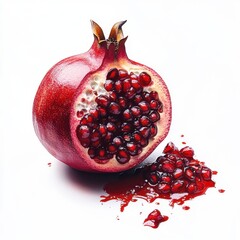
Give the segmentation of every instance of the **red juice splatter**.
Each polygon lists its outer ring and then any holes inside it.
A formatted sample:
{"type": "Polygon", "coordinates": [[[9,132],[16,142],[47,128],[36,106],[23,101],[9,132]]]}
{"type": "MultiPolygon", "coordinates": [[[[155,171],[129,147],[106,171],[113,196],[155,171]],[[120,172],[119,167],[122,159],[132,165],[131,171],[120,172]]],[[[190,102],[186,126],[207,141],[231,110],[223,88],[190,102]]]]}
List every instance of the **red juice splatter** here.
{"type": "Polygon", "coordinates": [[[182,206],[183,210],[189,210],[191,208],[188,206],[183,206],[183,208],[182,206]]]}
{"type": "Polygon", "coordinates": [[[220,193],[224,193],[226,191],[224,189],[220,189],[218,190],[220,193]]]}

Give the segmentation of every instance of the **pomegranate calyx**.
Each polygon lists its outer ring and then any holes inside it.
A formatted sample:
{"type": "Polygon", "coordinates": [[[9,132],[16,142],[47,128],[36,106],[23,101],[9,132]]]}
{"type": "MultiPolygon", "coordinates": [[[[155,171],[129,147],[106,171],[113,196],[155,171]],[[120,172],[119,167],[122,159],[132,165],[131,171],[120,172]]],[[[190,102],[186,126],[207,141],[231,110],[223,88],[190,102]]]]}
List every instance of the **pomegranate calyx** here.
{"type": "Polygon", "coordinates": [[[124,38],[123,31],[122,32],[122,27],[126,22],[127,20],[123,21],[121,21],[114,24],[110,32],[109,36],[108,41],[113,42],[118,42],[122,39],[124,38]]]}
{"type": "Polygon", "coordinates": [[[102,29],[97,23],[92,20],[90,20],[92,28],[93,34],[97,39],[100,44],[101,41],[105,41],[105,37],[102,29]]]}

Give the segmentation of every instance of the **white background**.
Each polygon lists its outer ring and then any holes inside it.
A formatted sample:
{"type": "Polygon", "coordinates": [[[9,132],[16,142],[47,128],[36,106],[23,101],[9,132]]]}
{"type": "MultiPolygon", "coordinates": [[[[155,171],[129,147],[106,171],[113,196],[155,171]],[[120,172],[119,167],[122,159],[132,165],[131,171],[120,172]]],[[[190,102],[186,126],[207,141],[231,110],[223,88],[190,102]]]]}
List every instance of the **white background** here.
{"type": "Polygon", "coordinates": [[[0,184],[0,240],[84,239],[150,239],[208,239],[240,239],[239,183],[239,129],[240,119],[239,115],[240,91],[240,0],[176,0],[120,1],[40,0],[0,0],[0,7],[0,184]],[[106,37],[114,23],[121,20],[129,20],[123,27],[125,35],[129,36],[126,44],[130,58],[154,68],[165,80],[169,87],[173,104],[173,118],[171,130],[167,138],[148,160],[153,161],[168,141],[173,141],[180,147],[183,140],[195,149],[197,157],[219,173],[214,178],[217,187],[208,191],[206,195],[186,203],[192,208],[188,211],[182,210],[181,205],[171,209],[166,201],[160,201],[160,205],[139,202],[131,204],[122,214],[119,210],[119,204],[111,202],[102,205],[99,200],[102,193],[102,185],[108,180],[107,176],[88,175],[74,171],[55,159],[42,147],[33,130],[31,115],[33,99],[40,81],[51,66],[65,57],[87,51],[91,45],[93,40],[89,19],[94,20],[103,27],[106,37]],[[143,219],[156,207],[171,218],[157,229],[142,226],[143,219]],[[218,191],[221,187],[227,191],[222,195],[218,191]],[[179,136],[185,134],[184,140],[179,136]]]}

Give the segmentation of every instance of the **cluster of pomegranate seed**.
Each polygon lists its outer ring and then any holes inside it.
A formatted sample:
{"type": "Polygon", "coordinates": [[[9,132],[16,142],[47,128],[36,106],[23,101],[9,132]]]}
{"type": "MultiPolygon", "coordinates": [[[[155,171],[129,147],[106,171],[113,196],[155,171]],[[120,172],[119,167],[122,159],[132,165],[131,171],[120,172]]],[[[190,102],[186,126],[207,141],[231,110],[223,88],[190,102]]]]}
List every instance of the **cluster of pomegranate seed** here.
{"type": "Polygon", "coordinates": [[[163,110],[163,106],[156,91],[148,91],[146,87],[152,85],[152,79],[148,73],[142,72],[138,75],[134,73],[129,73],[123,69],[118,69],[114,68],[108,72],[104,86],[106,93],[99,95],[95,98],[96,106],[83,115],[77,128],[77,136],[82,146],[88,149],[88,153],[91,158],[103,163],[104,161],[115,157],[118,162],[123,164],[129,161],[131,157],[140,154],[143,148],[147,146],[150,139],[154,137],[157,133],[157,128],[156,124],[160,119],[160,114],[163,110]]]}
{"type": "Polygon", "coordinates": [[[205,188],[205,183],[211,181],[212,175],[212,171],[201,162],[193,158],[194,152],[192,148],[187,146],[183,148],[179,151],[174,144],[170,142],[167,145],[164,150],[165,155],[158,157],[157,160],[146,169],[146,177],[148,184],[155,187],[156,191],[163,194],[174,193],[187,193],[192,194],[201,193],[205,188]]]}
{"type": "Polygon", "coordinates": [[[104,189],[108,195],[102,197],[101,201],[104,202],[115,199],[121,201],[121,211],[132,201],[136,201],[137,198],[144,199],[149,202],[152,202],[157,199],[162,198],[171,200],[170,204],[172,207],[175,203],[182,204],[187,200],[192,199],[198,196],[205,194],[208,188],[215,186],[215,182],[212,179],[212,175],[216,173],[194,157],[194,151],[191,147],[186,146],[179,150],[171,141],[165,147],[162,155],[157,158],[153,163],[147,164],[135,169],[132,172],[120,175],[118,179],[108,183],[104,187],[104,189]],[[174,194],[178,194],[178,197],[173,197],[174,194]]]}

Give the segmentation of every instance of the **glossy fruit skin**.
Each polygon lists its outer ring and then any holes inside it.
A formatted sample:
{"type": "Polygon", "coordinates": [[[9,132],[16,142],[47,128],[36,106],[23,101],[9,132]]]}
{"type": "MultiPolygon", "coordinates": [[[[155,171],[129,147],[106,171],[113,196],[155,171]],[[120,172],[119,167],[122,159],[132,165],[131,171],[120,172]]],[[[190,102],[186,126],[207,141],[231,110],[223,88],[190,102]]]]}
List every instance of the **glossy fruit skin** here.
{"type": "Polygon", "coordinates": [[[69,57],[60,61],[49,70],[43,79],[36,93],[33,105],[33,126],[38,137],[46,149],[55,157],[59,160],[75,167],[75,162],[79,157],[73,145],[70,132],[70,127],[69,123],[71,106],[74,98],[75,93],[82,79],[89,73],[97,69],[101,64],[105,55],[105,48],[100,45],[97,38],[95,37],[91,48],[85,53],[69,57]]]}
{"type": "Polygon", "coordinates": [[[125,47],[126,38],[118,40],[119,32],[121,37],[121,26],[117,29],[116,40],[118,41],[117,52],[115,42],[102,41],[103,37],[98,34],[94,34],[94,41],[92,46],[88,52],[64,59],[53,66],[47,73],[43,79],[37,91],[33,105],[33,123],[35,131],[39,139],[46,149],[56,158],[73,168],[84,171],[93,172],[118,172],[127,170],[137,165],[145,159],[167,135],[170,127],[171,119],[171,102],[169,93],[167,87],[158,74],[150,68],[129,59],[126,54],[125,47]],[[95,163],[89,156],[86,150],[80,146],[75,133],[76,123],[75,114],[76,116],[76,104],[78,97],[88,85],[90,76],[98,73],[102,74],[106,74],[111,67],[126,68],[127,65],[127,71],[131,68],[143,69],[149,71],[152,75],[157,77],[162,83],[162,89],[167,97],[166,100],[168,107],[167,114],[167,118],[164,131],[160,138],[156,139],[155,143],[139,158],[135,157],[133,162],[132,160],[127,164],[111,164],[113,165],[95,163]]]}

